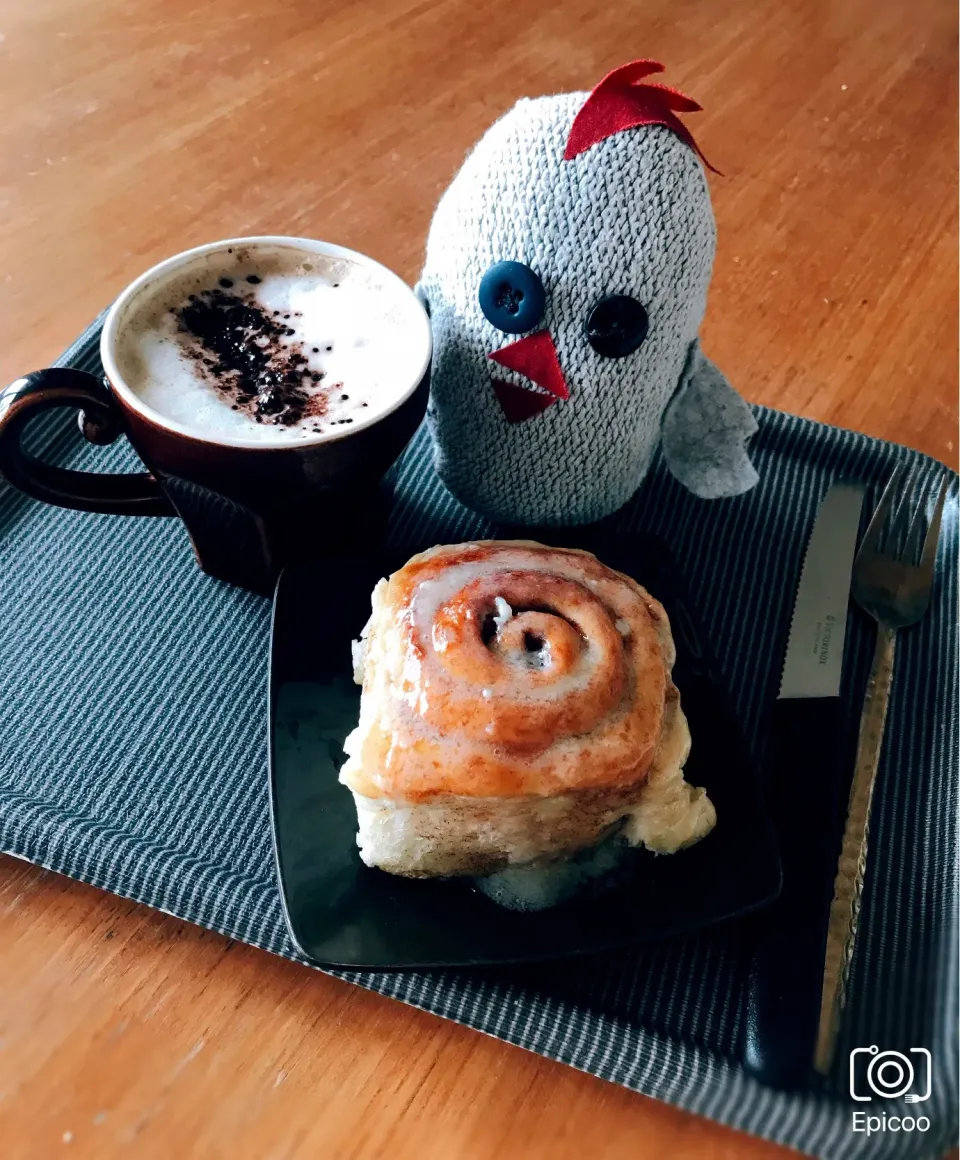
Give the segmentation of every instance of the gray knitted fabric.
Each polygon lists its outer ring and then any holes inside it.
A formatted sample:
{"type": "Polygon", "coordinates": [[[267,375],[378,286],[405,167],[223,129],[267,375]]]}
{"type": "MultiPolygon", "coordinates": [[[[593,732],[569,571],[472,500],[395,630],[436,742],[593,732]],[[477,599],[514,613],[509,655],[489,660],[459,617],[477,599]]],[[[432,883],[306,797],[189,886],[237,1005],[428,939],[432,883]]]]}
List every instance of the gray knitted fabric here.
{"type": "Polygon", "coordinates": [[[435,347],[429,416],[438,472],[451,491],[469,507],[502,521],[554,525],[594,521],[623,506],[643,480],[662,435],[669,470],[695,494],[707,497],[733,496],[749,489],[757,480],[744,445],[756,427],[746,404],[700,352],[695,340],[704,312],[715,247],[715,229],[706,177],[694,152],[666,127],[646,126],[614,134],[568,162],[562,159],[571,125],[587,94],[575,93],[521,101],[484,134],[441,199],[431,225],[419,291],[430,309],[435,347]],[[571,397],[522,422],[508,422],[490,385],[493,377],[530,388],[528,379],[491,363],[488,356],[514,340],[489,323],[478,304],[478,286],[489,266],[504,260],[524,262],[540,276],[548,298],[542,325],[553,339],[571,397]],[[623,359],[602,358],[587,341],[584,327],[591,309],[606,295],[629,294],[646,306],[651,328],[641,347],[623,359]]]}

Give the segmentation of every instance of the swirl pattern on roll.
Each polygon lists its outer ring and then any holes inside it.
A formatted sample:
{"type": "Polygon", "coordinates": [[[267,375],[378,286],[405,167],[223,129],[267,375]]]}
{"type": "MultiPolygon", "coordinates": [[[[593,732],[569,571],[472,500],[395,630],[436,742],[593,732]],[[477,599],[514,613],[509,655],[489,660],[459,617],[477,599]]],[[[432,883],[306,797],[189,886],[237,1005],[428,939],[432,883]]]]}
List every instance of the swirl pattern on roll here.
{"type": "Polygon", "coordinates": [[[654,761],[663,734],[667,702],[677,697],[670,675],[675,657],[664,608],[633,580],[607,567],[586,551],[552,548],[529,541],[486,541],[434,548],[417,556],[377,587],[362,645],[363,693],[359,726],[345,746],[350,757],[340,776],[356,793],[416,803],[441,794],[479,797],[544,796],[576,791],[625,789],[643,782],[654,761]]]}

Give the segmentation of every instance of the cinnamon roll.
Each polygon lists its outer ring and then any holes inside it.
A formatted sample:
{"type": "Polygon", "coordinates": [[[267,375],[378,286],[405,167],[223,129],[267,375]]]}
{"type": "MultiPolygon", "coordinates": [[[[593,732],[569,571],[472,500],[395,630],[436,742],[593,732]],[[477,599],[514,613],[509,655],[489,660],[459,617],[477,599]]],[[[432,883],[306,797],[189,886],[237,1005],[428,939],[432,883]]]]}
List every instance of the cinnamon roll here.
{"type": "Polygon", "coordinates": [[[583,861],[581,851],[641,845],[657,853],[672,853],[703,838],[715,825],[715,811],[705,793],[682,779],[691,739],[671,673],[676,653],[665,609],[634,580],[609,568],[586,551],[552,548],[531,541],[483,541],[436,547],[418,555],[373,590],[371,618],[354,648],[355,677],[362,687],[359,724],[344,743],[347,759],[339,778],[354,794],[359,823],[358,843],[363,862],[402,876],[491,876],[502,894],[503,871],[583,861]]]}

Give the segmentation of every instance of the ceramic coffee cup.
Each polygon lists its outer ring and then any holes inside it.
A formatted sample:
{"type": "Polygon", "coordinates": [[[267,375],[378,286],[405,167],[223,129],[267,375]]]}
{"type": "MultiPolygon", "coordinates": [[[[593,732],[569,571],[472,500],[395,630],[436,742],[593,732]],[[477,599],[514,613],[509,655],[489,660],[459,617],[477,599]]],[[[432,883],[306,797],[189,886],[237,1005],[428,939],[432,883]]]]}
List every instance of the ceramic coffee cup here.
{"type": "Polygon", "coordinates": [[[429,320],[411,289],[389,270],[363,255],[315,240],[266,236],[222,241],[179,254],[146,271],[120,295],[106,317],[100,342],[105,378],[68,368],[42,369],[15,381],[0,393],[0,475],[18,489],[39,500],[74,509],[122,515],[179,516],[185,524],[201,568],[214,577],[260,592],[269,592],[284,564],[342,548],[352,533],[363,530],[381,479],[422,421],[428,396],[431,343],[429,320]],[[370,411],[308,433],[297,441],[277,444],[248,438],[242,433],[204,430],[201,425],[174,420],[144,402],[125,380],[118,354],[133,310],[148,296],[193,265],[240,246],[255,257],[264,248],[286,247],[332,260],[361,264],[401,312],[405,334],[412,345],[386,387],[387,394],[370,411]],[[78,407],[81,432],[93,444],[106,444],[125,434],[148,470],[142,474],[101,474],[61,469],[39,460],[21,445],[26,426],[41,413],[59,407],[78,407]]]}

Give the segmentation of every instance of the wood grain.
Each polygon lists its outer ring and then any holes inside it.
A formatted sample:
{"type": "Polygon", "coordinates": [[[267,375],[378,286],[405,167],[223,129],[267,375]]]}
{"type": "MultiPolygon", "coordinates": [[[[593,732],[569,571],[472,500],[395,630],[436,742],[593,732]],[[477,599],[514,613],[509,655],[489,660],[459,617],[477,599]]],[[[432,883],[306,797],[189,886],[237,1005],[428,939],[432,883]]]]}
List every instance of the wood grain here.
{"type": "MultiPolygon", "coordinates": [[[[892,439],[957,464],[956,8],[940,0],[748,0],[721,6],[702,0],[597,5],[589,2],[365,0],[347,5],[303,0],[243,0],[222,6],[182,0],[0,0],[0,382],[47,362],[138,272],[171,252],[217,237],[258,232],[303,233],[360,248],[414,279],[432,206],[470,144],[517,96],[586,87],[632,55],[667,61],[667,81],[685,88],[707,108],[693,120],[699,141],[727,176],[712,181],[721,242],[704,337],[706,349],[748,398],[892,439]]],[[[66,1155],[97,1157],[450,1157],[771,1158],[786,1153],[424,1014],[9,859],[0,859],[0,1141],[5,1160],[66,1155]]]]}

